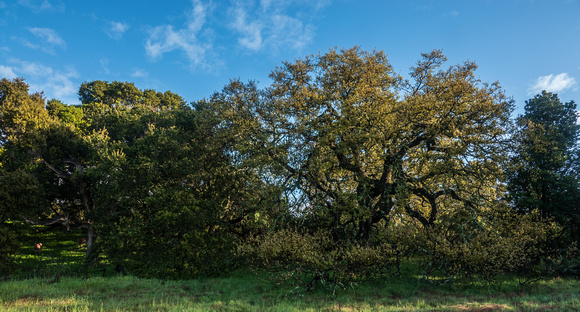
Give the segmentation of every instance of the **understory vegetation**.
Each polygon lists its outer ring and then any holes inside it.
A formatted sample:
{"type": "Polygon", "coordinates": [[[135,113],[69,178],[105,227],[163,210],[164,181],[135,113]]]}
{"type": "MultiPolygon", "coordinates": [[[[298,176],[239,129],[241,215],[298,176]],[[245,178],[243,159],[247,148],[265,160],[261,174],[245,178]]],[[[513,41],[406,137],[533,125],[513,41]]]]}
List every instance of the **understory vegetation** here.
{"type": "Polygon", "coordinates": [[[400,268],[400,275],[376,278],[339,285],[327,283],[318,283],[309,289],[271,280],[270,275],[264,271],[251,271],[240,269],[219,277],[209,277],[183,280],[149,279],[140,278],[126,274],[105,258],[86,267],[83,246],[79,247],[77,240],[79,236],[59,228],[34,227],[22,233],[22,246],[16,260],[19,269],[14,272],[11,280],[0,281],[0,310],[5,311],[153,311],[369,311],[487,311],[504,310],[527,311],[575,311],[580,305],[580,282],[574,278],[545,278],[540,281],[531,281],[511,275],[498,276],[492,283],[483,279],[456,279],[452,284],[442,279],[426,279],[421,276],[421,261],[414,260],[404,262],[400,268]],[[42,237],[48,246],[39,254],[35,253],[32,244],[42,237]]]}
{"type": "Polygon", "coordinates": [[[524,115],[512,116],[514,104],[497,83],[488,84],[477,79],[475,62],[444,67],[446,59],[439,50],[424,54],[406,79],[396,73],[382,51],[367,52],[356,47],[282,63],[271,74],[272,84],[260,89],[255,82],[233,81],[208,98],[189,103],[171,91],[140,90],[129,82],[85,81],[78,92],[81,105],[69,105],[30,91],[24,79],[0,79],[0,275],[4,280],[1,304],[13,310],[50,303],[76,306],[78,310],[121,309],[129,304],[144,308],[175,309],[192,304],[195,309],[235,310],[240,309],[282,310],[295,308],[316,310],[381,309],[470,309],[491,304],[493,309],[545,309],[557,305],[566,309],[578,306],[578,298],[571,295],[578,288],[580,227],[580,155],[576,103],[562,103],[557,95],[545,91],[526,102],[524,115]],[[253,293],[244,298],[234,287],[246,288],[253,293]],[[39,282],[34,291],[19,290],[33,283],[39,282]],[[304,299],[293,306],[294,295],[304,299]]]}

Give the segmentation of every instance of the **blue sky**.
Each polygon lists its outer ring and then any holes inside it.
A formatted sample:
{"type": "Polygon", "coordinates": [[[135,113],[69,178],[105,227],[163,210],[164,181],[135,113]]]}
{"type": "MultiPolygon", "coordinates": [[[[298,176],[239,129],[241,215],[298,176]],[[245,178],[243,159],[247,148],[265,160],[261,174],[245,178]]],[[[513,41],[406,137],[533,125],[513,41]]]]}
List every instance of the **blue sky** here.
{"type": "Polygon", "coordinates": [[[580,0],[333,0],[223,0],[115,0],[84,1],[80,0],[0,0],[0,78],[24,77],[34,91],[44,91],[48,99],[57,98],[68,104],[78,104],[76,93],[82,82],[96,80],[134,82],[139,89],[172,90],[191,102],[206,97],[219,90],[233,78],[259,81],[262,88],[269,83],[268,74],[283,61],[326,52],[331,47],[348,48],[357,45],[367,50],[385,50],[396,71],[405,75],[420,57],[420,53],[440,48],[449,57],[448,66],[471,60],[480,65],[477,74],[484,82],[499,81],[508,96],[513,97],[517,106],[516,113],[522,113],[524,102],[542,89],[558,93],[563,101],[575,100],[580,103],[580,0]]]}

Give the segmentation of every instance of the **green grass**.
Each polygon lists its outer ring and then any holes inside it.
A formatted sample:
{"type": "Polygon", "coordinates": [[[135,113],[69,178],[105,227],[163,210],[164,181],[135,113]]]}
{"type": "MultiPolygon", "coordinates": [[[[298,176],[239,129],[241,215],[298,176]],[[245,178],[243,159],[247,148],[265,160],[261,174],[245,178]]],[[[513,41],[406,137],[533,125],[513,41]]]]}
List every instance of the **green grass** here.
{"type": "Polygon", "coordinates": [[[32,278],[53,276],[58,273],[61,275],[76,276],[81,274],[94,273],[95,270],[102,270],[95,265],[91,266],[86,266],[84,262],[85,258],[86,247],[79,247],[76,239],[87,235],[82,232],[65,231],[61,228],[49,229],[38,226],[33,226],[22,232],[19,238],[20,244],[20,248],[19,252],[16,256],[16,262],[18,269],[14,277],[19,278],[32,278]],[[36,253],[33,247],[35,243],[42,243],[43,247],[42,251],[36,253]]]}
{"type": "Polygon", "coordinates": [[[506,280],[502,283],[491,285],[480,285],[469,283],[456,283],[452,285],[438,286],[412,279],[394,278],[386,280],[365,283],[333,292],[320,286],[312,291],[307,292],[289,287],[268,285],[254,275],[239,273],[231,277],[182,281],[165,281],[153,279],[141,279],[128,276],[80,278],[65,277],[56,282],[51,279],[32,279],[0,282],[0,310],[5,311],[216,311],[446,311],[493,311],[497,310],[528,311],[578,311],[580,307],[580,284],[577,280],[555,279],[539,282],[531,286],[523,287],[517,286],[515,281],[506,280]]]}
{"type": "Polygon", "coordinates": [[[20,269],[11,278],[0,283],[0,311],[501,311],[580,311],[580,280],[556,278],[521,286],[519,279],[512,277],[502,277],[498,282],[491,284],[469,281],[461,281],[440,285],[419,279],[410,272],[416,264],[406,264],[404,277],[395,277],[332,289],[319,284],[312,291],[264,282],[263,278],[242,270],[221,278],[209,278],[180,281],[168,281],[122,276],[113,270],[113,266],[105,261],[97,265],[87,266],[84,262],[84,248],[79,249],[75,239],[82,234],[57,230],[45,231],[40,228],[33,228],[21,238],[22,248],[17,258],[20,269]],[[42,254],[35,254],[32,246],[35,241],[44,243],[42,254]]]}

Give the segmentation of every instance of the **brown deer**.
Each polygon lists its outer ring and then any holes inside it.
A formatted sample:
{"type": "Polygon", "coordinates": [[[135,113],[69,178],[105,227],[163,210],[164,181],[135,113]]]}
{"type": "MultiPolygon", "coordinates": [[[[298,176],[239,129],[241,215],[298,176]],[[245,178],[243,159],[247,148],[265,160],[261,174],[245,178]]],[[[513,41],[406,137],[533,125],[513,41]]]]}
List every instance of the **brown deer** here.
{"type": "Polygon", "coordinates": [[[43,244],[41,243],[36,243],[35,241],[34,246],[34,250],[37,255],[41,252],[43,248],[43,244]]]}

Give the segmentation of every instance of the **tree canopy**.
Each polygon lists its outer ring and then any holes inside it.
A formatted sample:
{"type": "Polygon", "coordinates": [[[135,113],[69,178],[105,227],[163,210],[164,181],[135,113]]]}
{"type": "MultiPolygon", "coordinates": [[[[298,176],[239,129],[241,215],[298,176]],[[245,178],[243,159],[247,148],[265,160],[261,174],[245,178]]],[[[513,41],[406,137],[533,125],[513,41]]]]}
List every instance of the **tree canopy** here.
{"type": "Polygon", "coordinates": [[[336,283],[399,273],[402,259],[413,257],[422,260],[424,275],[479,276],[489,279],[502,272],[526,272],[543,265],[546,254],[538,242],[553,240],[553,233],[561,230],[577,242],[578,224],[578,130],[573,102],[561,104],[556,95],[544,92],[526,103],[526,113],[514,125],[510,117],[514,104],[498,84],[479,81],[473,61],[444,68],[446,58],[438,49],[424,54],[405,79],[394,70],[383,51],[365,51],[356,47],[285,62],[271,73],[272,84],[260,89],[256,83],[234,80],[208,98],[190,103],[171,91],[139,90],[133,83],[96,81],[82,83],[78,92],[81,105],[68,105],[55,99],[47,102],[42,93],[31,93],[23,79],[0,80],[0,236],[2,261],[9,264],[18,247],[13,224],[60,225],[67,230],[84,230],[87,236],[87,264],[94,263],[100,254],[136,275],[169,278],[219,274],[243,264],[269,270],[282,282],[292,281],[309,286],[320,279],[336,283]]]}
{"type": "Polygon", "coordinates": [[[438,50],[424,56],[410,74],[414,81],[405,81],[392,69],[383,52],[368,52],[353,48],[286,63],[271,74],[273,84],[263,92],[234,80],[224,96],[235,119],[246,119],[237,123],[254,128],[246,138],[271,162],[272,170],[283,176],[282,180],[291,187],[290,193],[296,198],[297,209],[308,215],[324,214],[335,235],[343,235],[348,228],[350,239],[369,240],[372,225],[380,222],[389,223],[394,216],[404,213],[427,227],[433,226],[441,215],[447,214],[458,208],[472,210],[485,209],[497,196],[496,190],[506,147],[505,140],[512,104],[496,84],[489,85],[479,82],[474,76],[475,64],[470,62],[444,70],[439,69],[446,59],[438,50]]]}
{"type": "Polygon", "coordinates": [[[555,94],[544,91],[526,102],[524,114],[517,119],[519,130],[516,134],[517,152],[514,157],[515,167],[510,180],[510,192],[515,208],[524,214],[537,209],[544,217],[552,217],[564,226],[565,236],[580,243],[580,149],[579,142],[580,126],[577,122],[576,104],[572,101],[563,104],[555,94]]]}

